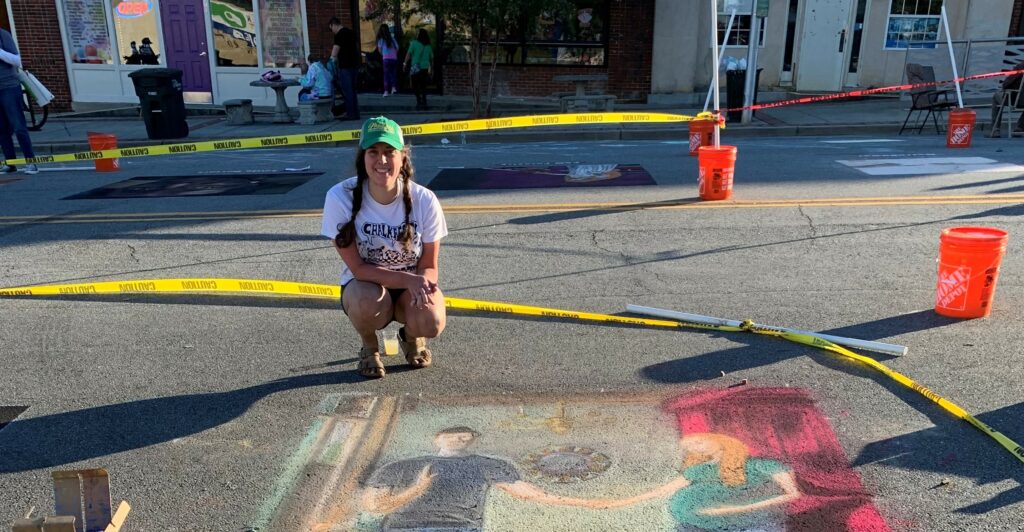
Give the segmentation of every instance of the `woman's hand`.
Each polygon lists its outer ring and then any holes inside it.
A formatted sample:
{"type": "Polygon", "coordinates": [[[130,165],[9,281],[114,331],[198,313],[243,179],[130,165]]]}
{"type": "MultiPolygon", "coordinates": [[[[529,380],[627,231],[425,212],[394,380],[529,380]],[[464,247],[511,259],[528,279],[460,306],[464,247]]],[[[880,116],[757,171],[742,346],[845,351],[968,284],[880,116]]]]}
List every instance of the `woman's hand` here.
{"type": "Polygon", "coordinates": [[[412,298],[412,306],[416,308],[424,308],[429,304],[433,303],[432,295],[437,289],[439,285],[422,275],[411,275],[407,284],[406,289],[410,294],[412,298]]]}

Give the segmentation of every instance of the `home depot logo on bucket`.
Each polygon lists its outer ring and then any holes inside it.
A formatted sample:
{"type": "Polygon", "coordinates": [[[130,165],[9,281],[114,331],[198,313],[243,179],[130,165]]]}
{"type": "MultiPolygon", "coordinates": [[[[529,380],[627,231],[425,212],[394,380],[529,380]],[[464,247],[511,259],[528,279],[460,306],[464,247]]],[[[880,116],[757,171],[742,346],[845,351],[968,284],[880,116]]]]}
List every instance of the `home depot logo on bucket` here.
{"type": "Polygon", "coordinates": [[[940,264],[936,294],[936,306],[953,310],[964,310],[966,306],[971,269],[967,267],[955,267],[948,265],[940,264]]]}
{"type": "Polygon", "coordinates": [[[971,126],[968,124],[961,124],[954,126],[950,136],[950,144],[960,145],[969,143],[971,130],[971,126]]]}
{"type": "Polygon", "coordinates": [[[691,132],[689,136],[689,151],[691,155],[696,152],[698,148],[702,145],[701,140],[701,132],[691,132]]]}

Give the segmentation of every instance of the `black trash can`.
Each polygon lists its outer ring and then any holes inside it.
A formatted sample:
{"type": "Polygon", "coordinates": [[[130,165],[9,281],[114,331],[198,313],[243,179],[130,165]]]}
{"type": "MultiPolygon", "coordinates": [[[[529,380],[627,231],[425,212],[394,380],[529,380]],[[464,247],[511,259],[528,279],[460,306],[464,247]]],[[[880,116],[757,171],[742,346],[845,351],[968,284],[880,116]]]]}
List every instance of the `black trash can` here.
{"type": "MultiPolygon", "coordinates": [[[[744,93],[746,74],[746,69],[742,70],[731,70],[726,72],[727,108],[732,109],[742,108],[744,105],[744,93]]],[[[757,104],[757,97],[760,73],[764,68],[758,68],[756,72],[755,81],[753,103],[757,104]]],[[[742,111],[728,111],[728,121],[740,121],[742,117],[742,111]]]]}
{"type": "Polygon", "coordinates": [[[128,75],[133,81],[136,93],[140,100],[141,110],[149,139],[174,139],[187,137],[189,132],[186,116],[181,79],[182,71],[177,69],[161,68],[147,68],[132,72],[128,75]]]}

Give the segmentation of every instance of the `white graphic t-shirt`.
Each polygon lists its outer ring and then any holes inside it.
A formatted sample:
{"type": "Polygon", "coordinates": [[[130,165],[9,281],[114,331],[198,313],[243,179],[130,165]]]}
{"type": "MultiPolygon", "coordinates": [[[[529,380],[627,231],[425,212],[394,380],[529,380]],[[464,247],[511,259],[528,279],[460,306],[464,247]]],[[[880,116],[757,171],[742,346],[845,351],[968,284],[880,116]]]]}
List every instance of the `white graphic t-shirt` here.
{"type": "MultiPolygon", "coordinates": [[[[389,204],[383,205],[375,201],[369,193],[368,184],[363,184],[362,205],[355,220],[356,244],[360,256],[365,262],[396,271],[410,272],[415,270],[425,242],[437,242],[447,235],[447,227],[439,201],[432,191],[415,183],[410,183],[412,202],[412,211],[410,219],[414,234],[413,244],[408,250],[398,239],[405,221],[405,208],[401,193],[389,204]]],[[[352,193],[357,181],[355,176],[334,186],[327,192],[323,212],[321,235],[334,240],[342,226],[351,219],[352,193]]],[[[353,274],[343,262],[340,283],[344,285],[353,279],[353,274]]]]}

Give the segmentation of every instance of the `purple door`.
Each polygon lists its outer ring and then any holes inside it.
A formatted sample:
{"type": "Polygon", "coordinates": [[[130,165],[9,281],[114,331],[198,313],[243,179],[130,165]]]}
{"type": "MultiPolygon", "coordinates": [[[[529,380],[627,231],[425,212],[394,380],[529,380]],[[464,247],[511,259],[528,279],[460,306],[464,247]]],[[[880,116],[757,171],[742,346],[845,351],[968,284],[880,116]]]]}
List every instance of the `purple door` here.
{"type": "Polygon", "coordinates": [[[187,92],[211,92],[212,88],[205,26],[205,20],[202,0],[173,0],[160,3],[164,40],[164,49],[167,67],[183,70],[183,90],[187,92]]]}

